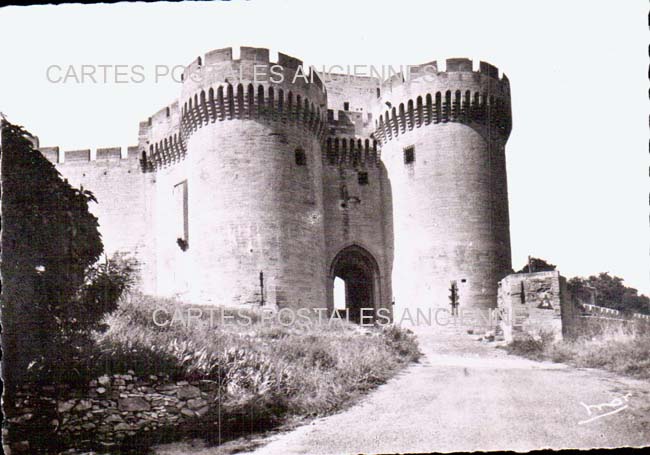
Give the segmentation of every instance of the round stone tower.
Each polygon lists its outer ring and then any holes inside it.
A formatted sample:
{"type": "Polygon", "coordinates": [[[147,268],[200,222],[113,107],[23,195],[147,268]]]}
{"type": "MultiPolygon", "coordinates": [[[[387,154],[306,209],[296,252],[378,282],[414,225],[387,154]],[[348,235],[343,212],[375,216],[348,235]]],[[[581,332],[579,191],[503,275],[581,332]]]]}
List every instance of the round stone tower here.
{"type": "Polygon", "coordinates": [[[375,113],[377,129],[375,135],[382,145],[382,156],[391,182],[394,214],[395,258],[393,270],[393,288],[396,310],[407,308],[412,312],[419,308],[425,311],[432,307],[450,307],[451,290],[454,286],[460,308],[488,309],[496,307],[497,282],[511,270],[511,261],[505,155],[505,145],[511,129],[510,88],[506,77],[499,78],[497,68],[481,61],[479,72],[473,72],[472,61],[465,59],[449,59],[446,72],[438,72],[435,62],[411,68],[410,74],[400,74],[390,80],[382,90],[379,111],[375,113]]]}
{"type": "Polygon", "coordinates": [[[185,69],[180,103],[182,139],[186,146],[188,242],[192,255],[191,289],[199,290],[194,300],[219,304],[276,304],[280,307],[321,307],[326,300],[326,273],[324,260],[313,260],[325,257],[323,217],[321,142],[326,116],[326,92],[320,80],[308,71],[303,73],[302,62],[280,53],[277,64],[270,62],[268,49],[241,47],[239,59],[234,61],[231,48],[212,51],[192,63],[185,69]]]}

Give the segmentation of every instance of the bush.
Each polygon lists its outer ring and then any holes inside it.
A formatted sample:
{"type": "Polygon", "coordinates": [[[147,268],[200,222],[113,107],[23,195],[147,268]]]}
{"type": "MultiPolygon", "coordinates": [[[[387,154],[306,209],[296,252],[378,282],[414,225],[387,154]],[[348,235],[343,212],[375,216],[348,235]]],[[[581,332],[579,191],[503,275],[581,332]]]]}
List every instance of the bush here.
{"type": "Polygon", "coordinates": [[[518,355],[536,360],[540,360],[544,358],[544,346],[542,341],[538,338],[536,338],[529,334],[527,334],[517,338],[507,345],[505,347],[506,351],[510,354],[518,355]]]}
{"type": "Polygon", "coordinates": [[[87,269],[85,275],[85,281],[68,307],[72,316],[66,319],[68,332],[80,332],[85,333],[94,330],[104,330],[108,327],[102,323],[105,316],[117,309],[119,301],[125,293],[131,290],[136,282],[139,269],[139,261],[123,252],[115,252],[110,260],[106,257],[103,262],[97,262],[87,269]]]}
{"type": "MultiPolygon", "coordinates": [[[[136,281],[138,264],[136,260],[123,253],[115,253],[111,258],[91,265],[86,272],[85,281],[65,307],[65,316],[57,320],[59,330],[53,338],[48,352],[34,357],[28,367],[25,381],[39,383],[53,382],[58,383],[67,383],[87,380],[87,375],[83,372],[96,370],[86,364],[91,359],[101,358],[105,363],[111,361],[99,354],[105,347],[95,344],[94,333],[107,330],[108,326],[105,322],[106,315],[116,309],[120,300],[136,281]]],[[[143,362],[141,358],[137,363],[143,362]]]]}

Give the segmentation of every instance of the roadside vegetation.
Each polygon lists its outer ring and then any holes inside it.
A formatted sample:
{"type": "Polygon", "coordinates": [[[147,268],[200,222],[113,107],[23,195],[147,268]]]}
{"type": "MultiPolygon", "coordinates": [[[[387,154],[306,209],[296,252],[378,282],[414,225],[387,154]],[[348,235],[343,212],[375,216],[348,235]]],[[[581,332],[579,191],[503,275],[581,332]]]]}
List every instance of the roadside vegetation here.
{"type": "MultiPolygon", "coordinates": [[[[623,279],[605,272],[587,277],[573,277],[567,283],[569,293],[580,303],[614,309],[620,312],[620,319],[582,319],[576,333],[581,333],[578,338],[556,341],[552,333],[543,330],[536,334],[525,334],[504,347],[509,353],[533,359],[566,363],[579,367],[599,368],[642,379],[650,379],[650,323],[643,320],[632,318],[633,313],[650,314],[650,298],[631,287],[625,285],[623,279]]],[[[556,270],[556,266],[543,259],[530,257],[527,265],[516,273],[525,273],[556,270]]]]}
{"type": "Polygon", "coordinates": [[[187,306],[174,301],[135,294],[123,299],[116,311],[107,318],[108,331],[96,334],[96,348],[84,369],[88,372],[100,365],[102,370],[90,374],[119,373],[133,370],[136,375],[165,374],[177,380],[211,379],[220,381],[224,389],[222,408],[255,407],[257,413],[277,420],[289,415],[323,415],[337,410],[360,394],[386,381],[405,365],[418,360],[420,355],[414,336],[403,329],[392,327],[362,328],[357,325],[338,320],[330,322],[329,318],[295,321],[264,317],[262,310],[187,306]],[[197,318],[187,319],[188,307],[197,318]],[[156,322],[153,316],[157,309],[156,322]]]}
{"type": "Polygon", "coordinates": [[[574,340],[554,341],[551,334],[543,332],[535,336],[530,335],[514,341],[504,347],[509,353],[537,360],[545,360],[570,364],[579,367],[598,368],[641,379],[650,379],[650,332],[647,326],[635,325],[631,323],[626,327],[620,324],[602,323],[591,323],[589,327],[585,327],[585,334],[574,340]]]}

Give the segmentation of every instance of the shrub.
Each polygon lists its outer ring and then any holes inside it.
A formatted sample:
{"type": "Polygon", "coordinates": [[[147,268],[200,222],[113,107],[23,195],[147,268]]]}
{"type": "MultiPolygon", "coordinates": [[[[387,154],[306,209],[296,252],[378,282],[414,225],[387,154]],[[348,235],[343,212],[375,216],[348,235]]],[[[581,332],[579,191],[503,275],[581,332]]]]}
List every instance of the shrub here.
{"type": "MultiPolygon", "coordinates": [[[[82,381],[87,379],[86,371],[93,371],[96,369],[85,364],[91,359],[99,359],[103,362],[111,363],[110,359],[99,353],[106,351],[106,346],[96,345],[92,333],[107,330],[108,326],[105,322],[106,315],[116,309],[120,300],[135,283],[138,265],[136,260],[123,253],[115,253],[111,258],[94,264],[87,269],[84,282],[65,307],[65,316],[58,320],[59,331],[52,340],[49,353],[33,358],[28,368],[28,374],[25,379],[31,382],[54,382],[58,383],[82,381]]],[[[134,352],[136,358],[141,355],[137,349],[134,352]]],[[[136,363],[141,363],[143,359],[138,359],[136,363]]]]}
{"type": "Polygon", "coordinates": [[[411,361],[418,361],[421,355],[422,355],[418,348],[418,346],[412,331],[391,325],[383,328],[383,337],[387,344],[399,355],[411,361]]]}
{"type": "Polygon", "coordinates": [[[65,320],[67,332],[87,333],[93,330],[104,330],[108,327],[102,323],[105,316],[117,309],[119,301],[125,293],[131,290],[137,279],[139,264],[137,260],[125,253],[115,252],[109,261],[107,256],[104,261],[95,263],[86,270],[85,281],[66,309],[72,315],[65,320]]]}
{"type": "Polygon", "coordinates": [[[512,342],[505,346],[506,351],[511,354],[518,355],[537,360],[544,360],[547,356],[547,351],[554,341],[555,336],[551,331],[539,330],[536,336],[529,333],[525,333],[513,340],[512,342]]]}

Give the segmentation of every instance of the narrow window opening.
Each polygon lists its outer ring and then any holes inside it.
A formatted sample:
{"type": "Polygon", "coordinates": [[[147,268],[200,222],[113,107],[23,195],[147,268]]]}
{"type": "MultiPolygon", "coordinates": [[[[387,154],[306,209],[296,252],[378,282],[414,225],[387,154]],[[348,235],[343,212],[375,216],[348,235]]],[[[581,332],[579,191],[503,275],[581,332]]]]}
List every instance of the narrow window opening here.
{"type": "Polygon", "coordinates": [[[188,201],[187,180],[186,180],[175,185],[172,192],[176,225],[175,227],[177,235],[176,241],[179,247],[182,251],[186,251],[189,247],[188,230],[189,232],[188,219],[188,201]]]}
{"type": "Polygon", "coordinates": [[[410,164],[414,163],[415,159],[415,150],[414,146],[410,146],[404,149],[404,163],[406,164],[410,164]]]}
{"type": "Polygon", "coordinates": [[[349,111],[349,102],[344,102],[344,109],[345,111],[349,111]]]}
{"type": "Polygon", "coordinates": [[[457,283],[454,279],[450,284],[449,293],[449,297],[451,309],[452,316],[458,316],[459,296],[457,283]]]}
{"type": "Polygon", "coordinates": [[[358,181],[359,185],[368,185],[369,181],[368,174],[367,172],[359,172],[358,175],[358,181]]]}
{"type": "Polygon", "coordinates": [[[299,148],[295,150],[295,159],[296,165],[303,166],[307,165],[306,164],[306,155],[304,151],[304,150],[299,148]]]}

